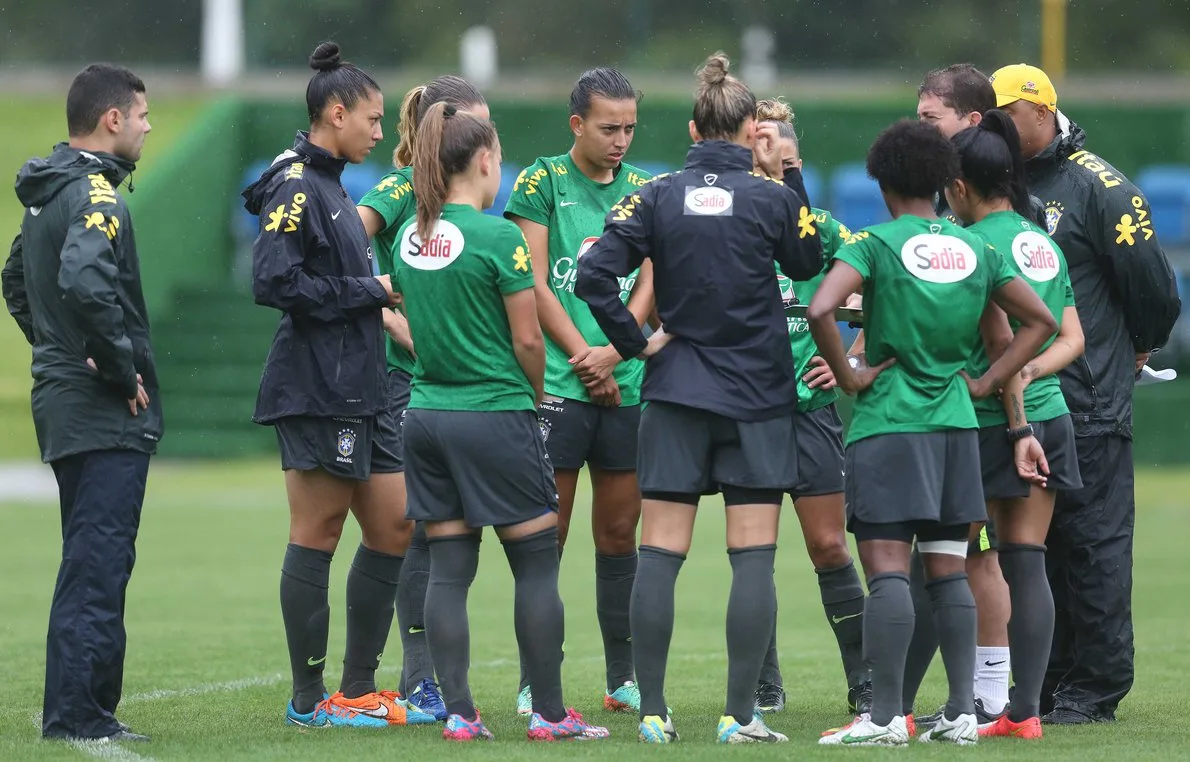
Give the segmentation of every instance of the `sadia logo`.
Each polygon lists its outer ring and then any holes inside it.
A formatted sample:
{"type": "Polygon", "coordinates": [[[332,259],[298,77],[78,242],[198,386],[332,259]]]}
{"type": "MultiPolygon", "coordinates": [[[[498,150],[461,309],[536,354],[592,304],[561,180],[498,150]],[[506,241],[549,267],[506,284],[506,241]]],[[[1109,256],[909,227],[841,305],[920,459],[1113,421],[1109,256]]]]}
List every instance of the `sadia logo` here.
{"type": "Polygon", "coordinates": [[[410,225],[402,237],[400,244],[400,253],[402,261],[418,270],[439,270],[447,267],[460,257],[464,249],[464,237],[458,227],[449,221],[438,219],[428,242],[423,242],[417,234],[415,225],[410,225]]]}
{"type": "Polygon", "coordinates": [[[586,254],[599,239],[598,237],[586,237],[581,243],[576,256],[576,260],[586,254]]]}
{"type": "Polygon", "coordinates": [[[718,187],[698,187],[696,188],[687,188],[685,198],[685,213],[706,216],[725,216],[731,214],[733,203],[733,196],[731,191],[718,187]]]}
{"type": "Polygon", "coordinates": [[[1021,272],[1029,279],[1036,282],[1050,281],[1059,274],[1059,265],[1057,255],[1049,239],[1034,231],[1027,231],[1018,234],[1014,239],[1012,245],[1013,256],[1021,272]]]}
{"type": "Polygon", "coordinates": [[[915,235],[904,244],[901,254],[903,263],[909,272],[919,279],[929,282],[941,284],[955,283],[963,280],[976,271],[978,262],[974,252],[966,243],[956,237],[931,233],[915,235]]]}

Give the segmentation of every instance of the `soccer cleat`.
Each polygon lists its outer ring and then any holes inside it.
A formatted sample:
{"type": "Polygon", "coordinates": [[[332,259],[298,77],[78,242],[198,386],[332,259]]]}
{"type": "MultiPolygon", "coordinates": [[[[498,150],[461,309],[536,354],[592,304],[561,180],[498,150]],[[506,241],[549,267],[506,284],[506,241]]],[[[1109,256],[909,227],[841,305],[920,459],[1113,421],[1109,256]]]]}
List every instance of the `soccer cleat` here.
{"type": "Polygon", "coordinates": [[[431,714],[422,711],[416,707],[409,706],[392,690],[365,694],[357,698],[349,699],[338,693],[332,695],[328,701],[367,716],[383,720],[388,726],[399,726],[434,723],[438,720],[431,714]]]}
{"type": "Polygon", "coordinates": [[[1103,721],[1092,717],[1077,710],[1062,707],[1055,709],[1041,718],[1042,724],[1059,725],[1078,725],[1089,724],[1103,721]]]}
{"type": "Polygon", "coordinates": [[[949,742],[959,745],[971,745],[977,743],[979,736],[977,720],[975,714],[962,714],[952,721],[944,716],[927,731],[922,734],[919,740],[924,743],[941,742],[949,742]]]}
{"type": "Polygon", "coordinates": [[[677,742],[679,738],[670,716],[663,717],[652,715],[643,718],[639,725],[639,740],[644,743],[663,744],[677,742]]]}
{"type": "Polygon", "coordinates": [[[788,737],[783,734],[770,730],[759,715],[754,715],[752,721],[746,725],[740,725],[732,716],[724,716],[720,719],[717,732],[717,739],[719,743],[731,744],[750,743],[776,743],[788,741],[788,737]]]}
{"type": "Polygon", "coordinates": [[[849,689],[847,698],[849,710],[857,715],[871,712],[873,692],[871,680],[869,680],[851,687],[849,689]]]}
{"type": "Polygon", "coordinates": [[[636,683],[632,681],[627,681],[613,692],[605,693],[604,702],[604,709],[609,711],[616,712],[640,711],[640,691],[636,683]]]}
{"type": "MultiPolygon", "coordinates": [[[[985,710],[982,699],[976,698],[974,702],[977,724],[982,726],[996,721],[1007,713],[1007,706],[999,713],[993,714],[985,710]]],[[[918,719],[918,724],[921,728],[926,729],[932,727],[940,721],[944,714],[945,704],[936,712],[918,719]]]]}
{"type": "Polygon", "coordinates": [[[819,745],[862,746],[887,746],[896,747],[908,745],[910,739],[905,716],[894,717],[887,726],[881,726],[874,723],[868,714],[863,714],[849,725],[819,739],[819,745]]]}
{"type": "Polygon", "coordinates": [[[485,727],[477,711],[475,720],[466,720],[460,715],[454,714],[448,715],[443,731],[443,739],[450,741],[471,741],[494,740],[494,735],[485,727]]]}
{"type": "Polygon", "coordinates": [[[1029,740],[1037,740],[1043,737],[1040,717],[1032,717],[1019,723],[1011,721],[1006,714],[995,722],[979,726],[977,734],[981,737],[1011,737],[1029,740]]]}
{"type": "Polygon", "coordinates": [[[569,708],[565,718],[558,722],[548,722],[539,714],[535,712],[531,714],[527,735],[529,740],[540,741],[589,740],[601,739],[609,737],[610,733],[606,727],[589,725],[575,709],[569,708]]]}
{"type": "MultiPolygon", "coordinates": [[[[832,735],[840,731],[848,729],[860,721],[869,714],[865,713],[855,717],[851,722],[844,726],[833,728],[823,731],[820,735],[824,737],[832,735]]],[[[907,735],[911,738],[916,735],[916,727],[913,713],[905,714],[905,720],[907,735]]]]}
{"type": "Polygon", "coordinates": [[[786,695],[782,686],[774,683],[761,681],[755,693],[755,710],[762,713],[779,712],[785,708],[786,700],[786,695]]]}
{"type": "Polygon", "coordinates": [[[408,706],[419,710],[424,713],[432,715],[436,721],[444,721],[447,717],[448,713],[437,684],[431,678],[423,678],[409,693],[409,697],[405,702],[408,706]]]}
{"type": "Polygon", "coordinates": [[[517,714],[522,715],[528,715],[532,714],[532,696],[530,686],[525,686],[519,693],[517,697],[517,714]]]}
{"type": "Polygon", "coordinates": [[[286,720],[289,724],[310,728],[335,727],[386,728],[389,724],[386,719],[368,715],[336,701],[335,697],[342,698],[341,693],[334,696],[324,696],[309,713],[300,713],[296,711],[292,702],[287,705],[286,720]]]}

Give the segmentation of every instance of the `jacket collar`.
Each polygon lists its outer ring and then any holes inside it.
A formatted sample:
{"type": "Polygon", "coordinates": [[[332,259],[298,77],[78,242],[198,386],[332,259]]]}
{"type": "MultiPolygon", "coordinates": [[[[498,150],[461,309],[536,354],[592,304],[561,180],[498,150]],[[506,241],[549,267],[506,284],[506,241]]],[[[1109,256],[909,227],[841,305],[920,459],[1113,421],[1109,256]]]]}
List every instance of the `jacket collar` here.
{"type": "Polygon", "coordinates": [[[346,159],[334,156],[324,149],[310,142],[308,131],[298,131],[292,149],[304,162],[337,178],[340,177],[347,163],[346,159]]]}
{"type": "Polygon", "coordinates": [[[688,150],[686,165],[686,169],[710,169],[751,171],[754,167],[752,151],[740,145],[723,140],[706,140],[695,144],[688,150]]]}

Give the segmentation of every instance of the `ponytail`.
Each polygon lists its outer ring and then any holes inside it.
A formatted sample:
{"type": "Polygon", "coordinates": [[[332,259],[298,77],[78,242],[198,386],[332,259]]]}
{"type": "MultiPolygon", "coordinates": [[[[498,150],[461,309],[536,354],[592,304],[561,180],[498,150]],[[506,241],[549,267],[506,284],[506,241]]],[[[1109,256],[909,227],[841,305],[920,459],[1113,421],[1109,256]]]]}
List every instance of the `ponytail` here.
{"type": "Polygon", "coordinates": [[[1030,203],[1025,165],[1022,153],[1019,133],[1013,121],[1006,111],[997,108],[986,111],[980,123],[979,128],[1000,136],[1006,144],[1011,158],[1010,197],[1014,210],[1022,216],[1029,218],[1030,203]]]}
{"type": "Polygon", "coordinates": [[[446,201],[452,179],[467,170],[474,155],[481,148],[495,148],[497,141],[496,131],[491,122],[462,113],[453,105],[440,101],[430,105],[422,117],[418,130],[416,147],[413,153],[413,167],[416,180],[416,233],[423,242],[428,242],[446,201]]]}
{"type": "Polygon", "coordinates": [[[985,112],[979,126],[958,132],[952,139],[960,157],[960,177],[986,199],[1008,199],[1016,213],[1030,219],[1030,203],[1023,157],[1021,153],[1019,133],[1007,112],[1000,109],[991,109],[985,112]]]}
{"type": "Polygon", "coordinates": [[[432,105],[440,101],[447,103],[457,110],[467,110],[486,103],[485,99],[473,85],[463,78],[452,75],[442,75],[407,92],[400,110],[400,121],[397,127],[399,142],[393,156],[393,164],[398,169],[413,165],[416,152],[416,142],[418,129],[428,110],[432,105]]]}

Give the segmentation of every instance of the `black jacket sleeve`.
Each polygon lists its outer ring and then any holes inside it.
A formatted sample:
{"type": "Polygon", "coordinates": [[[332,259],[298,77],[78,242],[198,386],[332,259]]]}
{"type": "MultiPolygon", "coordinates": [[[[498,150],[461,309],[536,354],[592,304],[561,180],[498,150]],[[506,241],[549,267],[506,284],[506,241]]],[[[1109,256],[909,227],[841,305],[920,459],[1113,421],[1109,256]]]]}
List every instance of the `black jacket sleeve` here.
{"type": "Polygon", "coordinates": [[[809,280],[818,274],[823,267],[821,238],[818,234],[816,218],[805,198],[804,182],[799,168],[790,168],[784,175],[785,192],[781,194],[776,218],[781,226],[781,233],[774,256],[786,276],[795,281],[809,280]]]}
{"type": "Polygon", "coordinates": [[[588,304],[597,322],[624,360],[636,357],[644,350],[647,341],[633,316],[621,299],[618,278],[626,276],[640,267],[649,250],[649,238],[651,227],[651,208],[654,186],[646,185],[614,206],[607,216],[603,233],[589,251],[579,260],[574,293],[588,304]]]}
{"type": "Polygon", "coordinates": [[[306,266],[307,257],[320,247],[329,247],[328,238],[319,228],[318,216],[312,207],[316,202],[316,192],[305,182],[286,181],[275,189],[261,211],[260,233],[253,246],[253,293],[256,304],[275,308],[289,314],[326,322],[354,319],[360,310],[375,309],[389,305],[383,286],[373,277],[331,276],[310,274],[306,266]]]}
{"type": "Polygon", "coordinates": [[[78,325],[86,335],[86,351],[96,364],[100,378],[118,389],[125,399],[133,399],[137,393],[136,369],[132,342],[125,330],[124,311],[120,303],[119,268],[112,243],[117,231],[111,214],[117,207],[113,204],[94,204],[75,213],[66,234],[60,257],[58,280],[64,304],[76,315],[78,325]]]}
{"type": "Polygon", "coordinates": [[[1149,205],[1140,191],[1128,182],[1117,187],[1100,190],[1101,201],[1093,207],[1101,216],[1099,224],[1087,226],[1099,238],[1094,249],[1099,252],[1108,281],[1123,311],[1126,325],[1136,352],[1147,352],[1165,345],[1181,310],[1181,302],[1177,294],[1176,279],[1153,228],[1149,205]]]}
{"type": "Polygon", "coordinates": [[[34,342],[32,318],[24,278],[22,237],[19,233],[13,241],[9,256],[0,275],[3,297],[10,312],[31,346],[34,342]]]}

